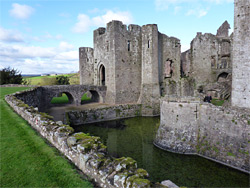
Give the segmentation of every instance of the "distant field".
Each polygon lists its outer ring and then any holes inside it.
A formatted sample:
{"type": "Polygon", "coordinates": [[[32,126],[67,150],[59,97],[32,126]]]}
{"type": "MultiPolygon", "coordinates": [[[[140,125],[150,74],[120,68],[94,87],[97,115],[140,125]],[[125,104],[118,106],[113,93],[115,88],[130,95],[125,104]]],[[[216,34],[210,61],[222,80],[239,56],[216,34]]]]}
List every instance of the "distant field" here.
{"type": "MultiPolygon", "coordinates": [[[[24,77],[24,79],[26,79],[29,83],[29,85],[41,85],[39,86],[46,85],[54,85],[55,78],[58,76],[60,76],[62,75],[57,75],[55,76],[44,76],[28,77],[24,77]]],[[[76,73],[72,74],[66,74],[62,76],[68,76],[70,80],[69,79],[70,85],[75,85],[80,84],[80,81],[79,74],[76,73]]]]}

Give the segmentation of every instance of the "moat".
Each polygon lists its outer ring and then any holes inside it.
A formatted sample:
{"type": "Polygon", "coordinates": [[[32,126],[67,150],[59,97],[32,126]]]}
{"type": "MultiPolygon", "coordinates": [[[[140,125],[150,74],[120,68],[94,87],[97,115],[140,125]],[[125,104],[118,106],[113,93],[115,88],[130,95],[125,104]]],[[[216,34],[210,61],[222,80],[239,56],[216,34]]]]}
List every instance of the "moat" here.
{"type": "Polygon", "coordinates": [[[150,180],[154,182],[160,182],[167,179],[171,180],[179,186],[196,187],[249,187],[249,175],[225,166],[197,156],[191,156],[176,154],[159,149],[153,145],[153,141],[157,125],[159,122],[159,117],[138,117],[122,120],[90,124],[74,127],[75,132],[82,132],[101,137],[102,141],[107,145],[109,154],[115,157],[131,157],[137,161],[138,167],[146,169],[150,175],[150,180]]]}

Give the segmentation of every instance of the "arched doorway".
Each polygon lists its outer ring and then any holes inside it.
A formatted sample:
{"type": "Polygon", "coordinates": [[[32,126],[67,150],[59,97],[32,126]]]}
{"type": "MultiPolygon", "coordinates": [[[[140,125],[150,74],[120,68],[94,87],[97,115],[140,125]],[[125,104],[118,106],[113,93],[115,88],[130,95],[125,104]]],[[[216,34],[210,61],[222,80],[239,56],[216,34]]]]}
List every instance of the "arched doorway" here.
{"type": "Polygon", "coordinates": [[[229,74],[226,72],[222,72],[224,73],[219,74],[217,78],[217,81],[220,82],[225,82],[226,81],[229,74]]]}
{"type": "Polygon", "coordinates": [[[99,82],[100,80],[99,85],[104,86],[105,84],[105,80],[106,76],[105,73],[105,69],[104,65],[101,65],[99,71],[99,82]]]}

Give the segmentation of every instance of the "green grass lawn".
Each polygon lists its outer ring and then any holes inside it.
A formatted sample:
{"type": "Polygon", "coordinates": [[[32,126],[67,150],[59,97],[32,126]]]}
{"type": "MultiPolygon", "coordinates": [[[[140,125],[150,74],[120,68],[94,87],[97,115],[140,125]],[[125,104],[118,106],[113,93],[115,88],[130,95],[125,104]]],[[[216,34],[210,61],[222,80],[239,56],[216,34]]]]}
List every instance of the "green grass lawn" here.
{"type": "MultiPolygon", "coordinates": [[[[51,101],[51,104],[67,104],[69,101],[67,96],[64,92],[61,97],[53,97],[51,101]]],[[[87,101],[92,99],[88,97],[87,98],[87,94],[86,93],[82,96],[81,101],[87,101]]]]}
{"type": "Polygon", "coordinates": [[[222,106],[224,102],[224,100],[216,99],[212,99],[211,103],[216,106],[222,106]]]}
{"type": "Polygon", "coordinates": [[[0,152],[1,156],[0,161],[1,168],[0,177],[0,187],[85,187],[93,187],[92,184],[87,181],[82,179],[75,169],[55,148],[48,146],[45,140],[38,135],[30,126],[27,122],[14,112],[4,100],[4,95],[23,90],[28,88],[16,88],[0,88],[0,128],[0,152]]]}

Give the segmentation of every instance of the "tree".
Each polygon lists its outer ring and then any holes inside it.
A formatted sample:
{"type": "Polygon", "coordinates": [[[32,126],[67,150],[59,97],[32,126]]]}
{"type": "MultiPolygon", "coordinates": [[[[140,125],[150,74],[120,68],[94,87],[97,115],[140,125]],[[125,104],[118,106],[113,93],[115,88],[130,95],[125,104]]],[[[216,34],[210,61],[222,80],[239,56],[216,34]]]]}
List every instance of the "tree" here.
{"type": "Polygon", "coordinates": [[[23,78],[21,74],[21,72],[16,69],[8,67],[9,68],[4,68],[1,70],[0,71],[0,85],[7,84],[22,84],[23,82],[23,78]]]}
{"type": "Polygon", "coordinates": [[[70,83],[69,82],[69,78],[66,76],[57,76],[56,79],[56,85],[69,85],[70,83]]]}

